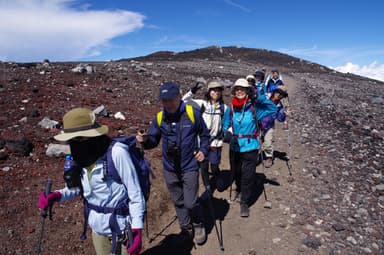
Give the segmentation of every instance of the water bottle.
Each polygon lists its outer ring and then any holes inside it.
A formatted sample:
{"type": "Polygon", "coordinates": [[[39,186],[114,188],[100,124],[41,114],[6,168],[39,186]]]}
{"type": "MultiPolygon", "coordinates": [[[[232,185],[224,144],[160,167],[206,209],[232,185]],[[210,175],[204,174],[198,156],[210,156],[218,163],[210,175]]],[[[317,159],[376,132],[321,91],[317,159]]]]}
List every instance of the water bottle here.
{"type": "Polygon", "coordinates": [[[66,155],[65,159],[64,168],[64,172],[63,177],[67,187],[70,188],[72,188],[73,184],[73,171],[70,171],[73,166],[74,166],[74,162],[72,160],[71,155],[66,155]]]}
{"type": "Polygon", "coordinates": [[[66,155],[65,159],[64,168],[64,173],[71,169],[71,168],[73,165],[71,155],[66,155]]]}

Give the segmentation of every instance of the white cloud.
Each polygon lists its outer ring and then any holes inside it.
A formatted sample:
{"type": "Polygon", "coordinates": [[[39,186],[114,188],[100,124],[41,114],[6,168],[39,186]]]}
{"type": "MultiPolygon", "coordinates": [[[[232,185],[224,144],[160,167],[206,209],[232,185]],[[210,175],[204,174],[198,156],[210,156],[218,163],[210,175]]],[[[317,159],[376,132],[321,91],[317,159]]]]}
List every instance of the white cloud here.
{"type": "Polygon", "coordinates": [[[347,73],[351,73],[356,74],[361,76],[365,76],[370,78],[382,81],[384,81],[384,64],[380,64],[376,61],[375,61],[368,65],[359,66],[358,64],[354,64],[350,62],[346,63],[344,66],[333,67],[329,67],[340,72],[347,73]]]}
{"type": "Polygon", "coordinates": [[[289,55],[299,56],[308,57],[321,57],[328,56],[326,57],[332,56],[332,58],[338,58],[346,54],[346,51],[343,49],[319,49],[316,44],[309,48],[300,48],[292,49],[282,48],[277,50],[284,53],[285,53],[289,55]]]}
{"type": "Polygon", "coordinates": [[[99,54],[104,46],[113,38],[120,36],[139,29],[143,27],[144,16],[138,13],[122,10],[107,11],[97,10],[88,10],[83,6],[80,10],[73,7],[77,0],[16,0],[10,1],[4,0],[0,0],[0,54],[1,60],[25,61],[40,61],[47,58],[54,61],[61,60],[74,60],[99,54]]]}
{"type": "Polygon", "coordinates": [[[245,12],[251,12],[251,10],[245,7],[230,0],[225,0],[226,3],[239,9],[245,12]]]}

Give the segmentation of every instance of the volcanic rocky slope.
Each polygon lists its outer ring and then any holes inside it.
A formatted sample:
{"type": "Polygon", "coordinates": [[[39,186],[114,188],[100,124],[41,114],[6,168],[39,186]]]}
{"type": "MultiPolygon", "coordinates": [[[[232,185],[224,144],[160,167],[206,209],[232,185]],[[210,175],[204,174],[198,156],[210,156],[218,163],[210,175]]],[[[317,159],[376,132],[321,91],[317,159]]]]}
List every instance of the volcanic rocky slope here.
{"type": "MultiPolygon", "coordinates": [[[[47,157],[46,152],[48,144],[56,143],[52,137],[60,130],[63,113],[72,108],[82,106],[93,108],[104,105],[106,110],[99,120],[110,127],[112,136],[133,134],[139,129],[147,127],[159,109],[158,89],[161,82],[170,80],[180,83],[184,92],[194,84],[197,78],[219,79],[228,87],[239,77],[244,77],[258,69],[279,68],[289,88],[292,116],[290,124],[293,139],[292,158],[302,163],[302,167],[294,172],[295,183],[299,191],[287,201],[295,218],[291,223],[301,241],[297,246],[297,253],[308,253],[305,246],[313,254],[384,254],[384,183],[383,170],[384,156],[383,145],[384,129],[383,106],[384,102],[383,83],[351,74],[342,74],[323,66],[273,51],[235,47],[218,47],[214,46],[187,52],[158,52],[144,57],[107,62],[77,63],[49,63],[20,63],[0,62],[0,103],[1,107],[0,126],[0,196],[1,206],[0,241],[3,247],[0,254],[32,254],[38,238],[40,219],[36,204],[39,192],[43,189],[47,176],[53,180],[54,189],[63,187],[62,173],[63,157],[47,157]],[[58,122],[48,127],[39,124],[45,117],[58,122]],[[117,119],[112,116],[119,111],[126,119],[117,119]],[[80,65],[90,67],[74,69],[80,65]]],[[[47,221],[44,237],[43,254],[93,254],[91,241],[82,242],[78,240],[82,227],[82,203],[80,199],[73,202],[66,202],[56,206],[53,221],[47,221]]],[[[173,211],[161,174],[160,148],[147,152],[158,179],[154,181],[149,206],[150,229],[158,229],[166,223],[173,211]]],[[[225,102],[229,103],[230,89],[225,89],[225,102]]],[[[197,96],[201,97],[205,91],[199,91],[197,96]]]]}

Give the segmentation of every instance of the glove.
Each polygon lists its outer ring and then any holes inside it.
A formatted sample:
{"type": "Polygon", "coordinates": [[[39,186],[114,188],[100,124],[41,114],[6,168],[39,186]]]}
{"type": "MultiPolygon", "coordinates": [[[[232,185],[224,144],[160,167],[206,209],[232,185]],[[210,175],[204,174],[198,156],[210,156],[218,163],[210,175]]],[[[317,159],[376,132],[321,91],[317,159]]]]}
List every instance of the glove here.
{"type": "Polygon", "coordinates": [[[192,89],[190,89],[193,95],[194,94],[201,88],[202,88],[202,83],[201,82],[197,82],[193,87],[190,88],[192,89]]]}
{"type": "Polygon", "coordinates": [[[286,118],[286,115],[284,111],[284,108],[281,108],[277,113],[277,120],[280,122],[284,122],[286,118]]]}
{"type": "Polygon", "coordinates": [[[223,141],[225,143],[230,143],[230,142],[232,138],[232,133],[229,131],[228,131],[224,134],[223,141]]]}
{"type": "Polygon", "coordinates": [[[44,193],[45,192],[41,192],[39,197],[38,206],[39,208],[44,210],[52,206],[54,202],[59,202],[61,199],[61,193],[56,191],[51,193],[46,197],[44,193]]]}
{"type": "Polygon", "coordinates": [[[141,235],[142,229],[132,229],[132,233],[133,239],[132,245],[133,246],[129,247],[129,240],[127,240],[127,245],[126,243],[127,249],[128,254],[133,255],[139,255],[140,252],[142,247],[142,240],[141,235]]]}
{"type": "Polygon", "coordinates": [[[256,101],[258,96],[257,90],[255,89],[250,89],[248,94],[248,98],[252,101],[256,101]]]}

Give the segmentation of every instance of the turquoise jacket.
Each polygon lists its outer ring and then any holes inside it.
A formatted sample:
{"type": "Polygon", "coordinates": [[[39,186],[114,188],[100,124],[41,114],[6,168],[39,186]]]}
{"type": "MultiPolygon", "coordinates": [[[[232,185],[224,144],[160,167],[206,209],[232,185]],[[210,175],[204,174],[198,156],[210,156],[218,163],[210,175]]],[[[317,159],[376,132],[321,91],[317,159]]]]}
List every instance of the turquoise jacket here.
{"type": "Polygon", "coordinates": [[[264,95],[259,95],[255,102],[249,101],[240,109],[235,107],[231,106],[231,111],[226,112],[223,118],[223,131],[225,132],[229,131],[229,128],[232,128],[231,132],[232,132],[234,138],[237,138],[237,142],[234,143],[233,140],[230,144],[230,149],[234,151],[243,152],[253,151],[254,150],[259,149],[260,145],[258,141],[258,121],[264,117],[271,114],[276,114],[277,108],[275,104],[271,101],[264,95]]]}

